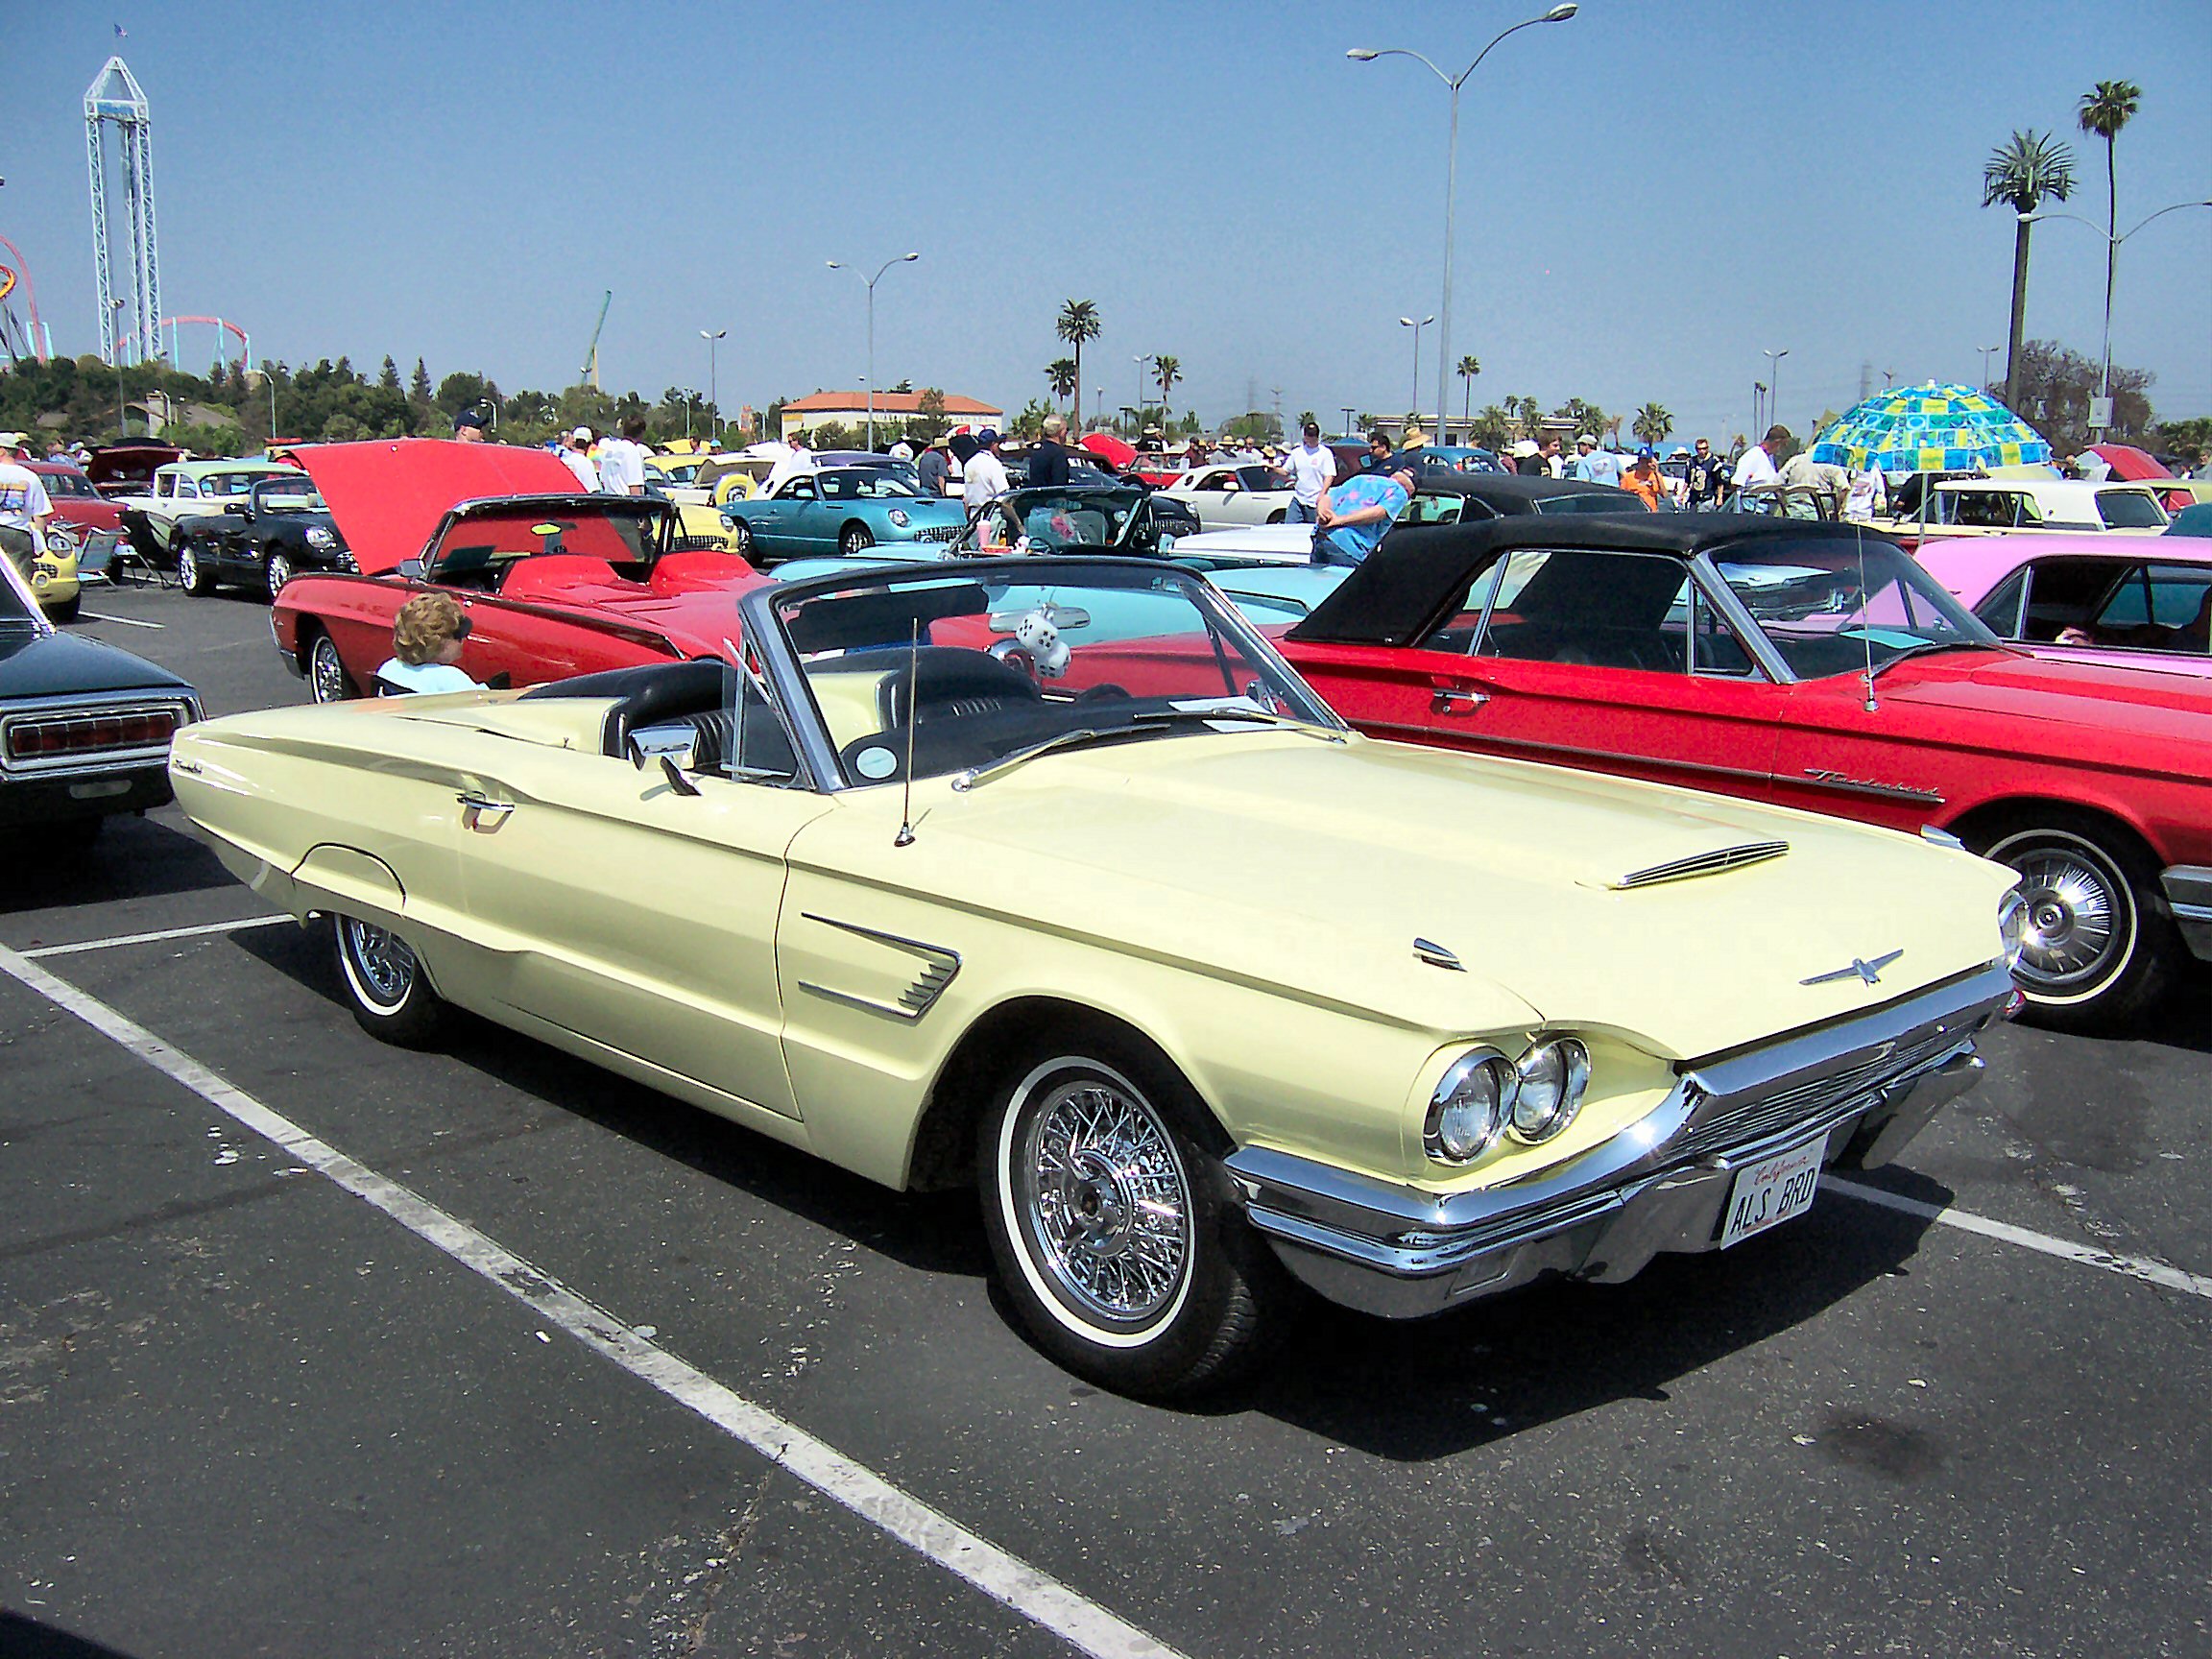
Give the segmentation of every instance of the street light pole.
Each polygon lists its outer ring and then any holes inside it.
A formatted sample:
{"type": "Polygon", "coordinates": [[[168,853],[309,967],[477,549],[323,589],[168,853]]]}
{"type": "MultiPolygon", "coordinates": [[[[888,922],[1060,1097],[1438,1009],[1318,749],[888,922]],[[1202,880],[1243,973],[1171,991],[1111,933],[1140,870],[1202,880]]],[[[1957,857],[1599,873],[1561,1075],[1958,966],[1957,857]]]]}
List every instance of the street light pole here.
{"type": "Polygon", "coordinates": [[[2002,345],[1985,347],[1979,349],[1984,358],[1984,373],[1982,379],[1982,388],[1985,395],[1990,382],[1990,360],[1994,353],[2004,349],[2002,345]]]}
{"type": "MultiPolygon", "coordinates": [[[[1137,403],[1133,413],[1133,421],[1136,426],[1135,439],[1141,441],[1142,436],[1142,415],[1144,382],[1143,366],[1156,360],[1154,353],[1139,354],[1133,359],[1140,377],[1137,403]]],[[[1163,443],[1166,437],[1164,421],[1163,430],[1163,443]]]]}
{"type": "Polygon", "coordinates": [[[1413,384],[1412,400],[1409,406],[1409,413],[1417,413],[1419,408],[1418,386],[1418,375],[1420,363],[1419,335],[1421,329],[1436,321],[1436,317],[1432,315],[1417,321],[1409,316],[1403,316],[1399,319],[1400,325],[1413,329],[1413,384]]]}
{"type": "Polygon", "coordinates": [[[1356,406],[1340,406],[1345,421],[1343,430],[1346,437],[1350,438],[1354,436],[1353,420],[1356,413],[1356,406]]]}
{"type": "Polygon", "coordinates": [[[713,427],[716,444],[718,447],[720,426],[716,356],[718,342],[727,335],[727,327],[711,331],[705,329],[699,330],[700,336],[709,344],[709,405],[714,409],[713,427]]]}
{"type": "Polygon", "coordinates": [[[2110,328],[2118,247],[2153,221],[2169,213],[2194,207],[2212,207],[2212,199],[2187,201],[2167,205],[2146,217],[2127,232],[2116,235],[2081,216],[2069,213],[2043,211],[2019,216],[2022,222],[2031,224],[2050,219],[2065,219],[2087,226],[2107,241],[2107,270],[2098,402],[2106,421],[2102,424],[2092,421],[2092,430],[2101,435],[2109,428],[2111,416],[2109,383],[2110,360],[2110,328]]]}
{"type": "Polygon", "coordinates": [[[1769,425],[1779,424],[1778,368],[1780,359],[1789,355],[1789,348],[1778,350],[1765,350],[1762,354],[1771,360],[1767,384],[1769,425]]]}
{"type": "MultiPolygon", "coordinates": [[[[865,278],[867,293],[867,354],[868,358],[866,432],[865,446],[872,450],[874,446],[875,378],[873,361],[873,301],[876,285],[893,265],[919,260],[919,252],[911,252],[886,261],[874,276],[865,278]]],[[[835,260],[826,262],[830,269],[854,269],[835,260]]]]}
{"type": "Polygon", "coordinates": [[[1447,74],[1424,55],[1407,49],[1350,48],[1345,56],[1353,60],[1365,62],[1391,56],[1409,57],[1424,64],[1447,85],[1450,95],[1446,207],[1438,379],[1439,400],[1436,429],[1440,442],[1444,434],[1448,409],[1455,196],[1456,146],[1459,91],[1493,48],[1513,33],[1538,24],[1563,22],[1575,16],[1579,7],[1575,3],[1553,5],[1548,12],[1510,26],[1495,36],[1457,78],[1447,74]]]}

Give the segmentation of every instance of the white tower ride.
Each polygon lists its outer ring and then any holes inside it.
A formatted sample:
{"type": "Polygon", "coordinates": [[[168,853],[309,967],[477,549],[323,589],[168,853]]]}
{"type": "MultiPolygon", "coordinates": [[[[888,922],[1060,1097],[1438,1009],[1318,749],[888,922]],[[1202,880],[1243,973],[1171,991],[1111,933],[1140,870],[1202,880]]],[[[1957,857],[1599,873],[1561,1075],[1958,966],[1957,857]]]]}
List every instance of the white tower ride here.
{"type": "Polygon", "coordinates": [[[150,111],[145,93],[120,57],[111,57],[86,91],[84,107],[103,358],[119,363],[119,338],[128,334],[141,356],[158,354],[157,323],[160,316],[150,111]],[[129,222],[132,278],[128,300],[135,314],[128,330],[120,326],[120,307],[114,291],[112,235],[108,207],[108,175],[104,156],[103,127],[113,122],[119,138],[119,167],[129,222]]]}

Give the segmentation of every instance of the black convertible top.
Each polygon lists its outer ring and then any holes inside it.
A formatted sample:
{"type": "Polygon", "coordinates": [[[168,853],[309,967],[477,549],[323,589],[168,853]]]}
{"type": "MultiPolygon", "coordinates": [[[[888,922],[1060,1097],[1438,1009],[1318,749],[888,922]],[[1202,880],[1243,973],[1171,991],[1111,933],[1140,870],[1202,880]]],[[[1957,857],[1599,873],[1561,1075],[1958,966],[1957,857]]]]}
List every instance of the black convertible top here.
{"type": "Polygon", "coordinates": [[[1573,495],[1599,494],[1619,497],[1623,511],[1645,512],[1643,500],[1627,491],[1585,480],[1510,473],[1470,472],[1437,467],[1418,473],[1415,493],[1426,495],[1453,494],[1479,499],[1503,515],[1527,514],[1536,511],[1535,503],[1543,499],[1573,495]]]}
{"type": "MultiPolygon", "coordinates": [[[[1863,539],[1894,546],[1888,538],[1851,524],[1709,514],[1667,514],[1513,516],[1456,525],[1401,526],[1382,539],[1376,551],[1286,636],[1292,641],[1407,645],[1427,637],[1439,618],[1460,609],[1473,580],[1500,557],[1522,548],[1644,552],[1688,559],[1745,544],[1863,539]]],[[[1520,479],[1523,484],[1563,481],[1520,479]]]]}

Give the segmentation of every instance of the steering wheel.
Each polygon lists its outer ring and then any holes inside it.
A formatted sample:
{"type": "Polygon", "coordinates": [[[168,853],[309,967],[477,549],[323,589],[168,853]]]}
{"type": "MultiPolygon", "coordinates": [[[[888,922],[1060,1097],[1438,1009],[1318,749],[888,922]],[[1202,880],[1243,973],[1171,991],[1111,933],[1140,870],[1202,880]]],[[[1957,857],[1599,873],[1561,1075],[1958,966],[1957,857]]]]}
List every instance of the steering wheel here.
{"type": "Polygon", "coordinates": [[[1010,637],[997,641],[988,648],[988,655],[1019,671],[1042,690],[1043,676],[1032,653],[1018,639],[1010,637]]]}
{"type": "Polygon", "coordinates": [[[1101,683],[1086,689],[1077,695],[1074,700],[1078,704],[1110,700],[1120,701],[1130,701],[1133,695],[1125,688],[1114,683],[1101,683]]]}

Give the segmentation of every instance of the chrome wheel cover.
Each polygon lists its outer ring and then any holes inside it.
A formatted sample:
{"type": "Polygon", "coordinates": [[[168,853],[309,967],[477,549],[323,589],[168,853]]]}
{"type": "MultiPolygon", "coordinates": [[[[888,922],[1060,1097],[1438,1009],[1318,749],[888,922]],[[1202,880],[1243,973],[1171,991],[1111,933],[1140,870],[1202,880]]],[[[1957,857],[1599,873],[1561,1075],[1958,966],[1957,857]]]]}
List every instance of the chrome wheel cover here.
{"type": "Polygon", "coordinates": [[[1190,1188],[1181,1158],[1159,1116],[1136,1092],[1094,1074],[1054,1084],[1027,1112],[1010,1167],[1025,1245],[1070,1306],[1087,1319],[1116,1326],[1142,1325],[1178,1300],[1190,1271],[1193,1242],[1190,1188]]]}
{"type": "Polygon", "coordinates": [[[199,576],[197,556],[190,546],[186,545],[178,551],[178,572],[180,585],[189,594],[199,584],[199,576]]]}
{"type": "Polygon", "coordinates": [[[273,553],[268,557],[265,573],[268,591],[273,600],[294,573],[289,559],[279,553],[273,553]]]}
{"type": "Polygon", "coordinates": [[[343,918],[339,924],[341,941],[349,975],[361,996],[384,1012],[394,1011],[405,1001],[415,983],[418,963],[410,948],[392,932],[353,918],[343,918]]]}
{"type": "Polygon", "coordinates": [[[2080,838],[2056,832],[2039,832],[2012,838],[1992,848],[1989,855],[2018,871],[2027,910],[2025,936],[2017,974],[2031,992],[2064,997],[2103,987],[2132,951],[2136,933],[2134,905],[2123,876],[2099,850],[2080,838]]]}
{"type": "Polygon", "coordinates": [[[309,653],[309,677],[311,692],[317,703],[331,703],[348,699],[348,690],[343,664],[334,644],[327,636],[318,636],[309,653]]]}

